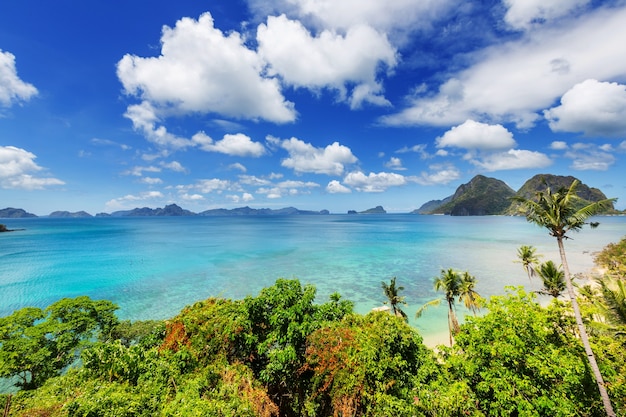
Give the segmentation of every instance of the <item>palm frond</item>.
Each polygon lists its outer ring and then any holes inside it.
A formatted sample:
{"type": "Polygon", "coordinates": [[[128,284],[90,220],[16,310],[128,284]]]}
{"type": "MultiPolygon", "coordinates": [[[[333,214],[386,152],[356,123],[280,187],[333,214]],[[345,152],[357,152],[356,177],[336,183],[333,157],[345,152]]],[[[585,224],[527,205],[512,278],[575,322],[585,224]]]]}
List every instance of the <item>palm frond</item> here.
{"type": "Polygon", "coordinates": [[[435,306],[439,306],[440,305],[442,300],[440,299],[436,299],[431,301],[430,301],[418,309],[415,315],[416,318],[420,318],[425,310],[429,307],[435,306]]]}

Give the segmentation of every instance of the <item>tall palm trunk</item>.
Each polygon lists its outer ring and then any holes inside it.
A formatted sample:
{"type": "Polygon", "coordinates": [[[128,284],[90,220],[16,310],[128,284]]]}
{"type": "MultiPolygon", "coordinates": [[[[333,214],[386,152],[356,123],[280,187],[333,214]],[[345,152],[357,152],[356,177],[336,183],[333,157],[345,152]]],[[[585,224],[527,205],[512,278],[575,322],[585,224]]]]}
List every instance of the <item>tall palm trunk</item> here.
{"type": "Polygon", "coordinates": [[[449,310],[448,313],[449,334],[450,338],[450,346],[454,345],[453,344],[453,340],[454,336],[460,331],[460,327],[453,308],[453,300],[448,299],[449,310]]]}
{"type": "Polygon", "coordinates": [[[612,417],[616,416],[609,398],[602,375],[596,361],[595,356],[591,348],[587,333],[582,318],[579,306],[577,302],[565,253],[563,238],[556,235],[561,259],[564,270],[566,284],[568,293],[574,313],[580,336],[582,342],[591,368],[598,386],[603,404],[606,411],[607,416],[612,417]]]}

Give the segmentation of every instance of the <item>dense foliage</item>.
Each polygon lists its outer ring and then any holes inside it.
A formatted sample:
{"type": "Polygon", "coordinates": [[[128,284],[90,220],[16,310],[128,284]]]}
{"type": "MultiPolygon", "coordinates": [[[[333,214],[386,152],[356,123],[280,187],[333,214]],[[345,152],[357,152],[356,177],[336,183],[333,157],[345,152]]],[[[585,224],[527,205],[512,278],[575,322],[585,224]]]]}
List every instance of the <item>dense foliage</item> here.
{"type": "MultiPolygon", "coordinates": [[[[315,287],[281,279],[255,296],[240,300],[213,298],[190,305],[169,321],[118,322],[113,314],[115,306],[105,301],[93,301],[85,297],[63,300],[44,310],[26,308],[0,320],[3,376],[23,375],[25,371],[39,376],[19,381],[24,389],[11,396],[0,396],[0,409],[6,406],[12,416],[258,416],[603,416],[602,406],[567,304],[555,300],[545,308],[521,289],[511,289],[507,295],[490,298],[485,315],[466,318],[456,334],[456,343],[451,347],[427,348],[418,332],[403,319],[388,312],[352,313],[352,304],[334,293],[326,303],[315,303],[315,287]],[[74,360],[78,348],[82,348],[81,363],[59,376],[60,368],[74,360]],[[25,342],[18,354],[31,361],[30,367],[17,362],[18,340],[25,342]],[[39,372],[35,364],[55,371],[39,372]]],[[[592,341],[618,413],[626,413],[626,339],[613,337],[614,332],[592,332],[592,341]]],[[[601,319],[602,311],[583,302],[587,320],[601,319]]]]}
{"type": "Polygon", "coordinates": [[[610,243],[599,253],[595,256],[595,261],[598,266],[605,268],[610,275],[614,275],[623,279],[626,278],[626,238],[622,238],[618,243],[610,243]]]}
{"type": "Polygon", "coordinates": [[[95,338],[106,338],[118,322],[113,312],[118,308],[109,301],[93,301],[85,296],[72,299],[63,299],[54,303],[44,310],[33,307],[23,308],[6,317],[0,318],[0,377],[16,377],[18,386],[27,389],[37,388],[49,378],[57,374],[76,359],[77,348],[95,338]]]}

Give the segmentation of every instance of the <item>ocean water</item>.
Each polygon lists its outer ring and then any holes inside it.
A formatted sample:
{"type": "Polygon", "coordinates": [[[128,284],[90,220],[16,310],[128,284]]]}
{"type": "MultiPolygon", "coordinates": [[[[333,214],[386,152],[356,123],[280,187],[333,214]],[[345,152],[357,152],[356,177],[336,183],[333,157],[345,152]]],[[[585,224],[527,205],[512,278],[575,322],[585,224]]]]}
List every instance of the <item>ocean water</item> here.
{"type": "MultiPolygon", "coordinates": [[[[446,308],[442,306],[428,310],[419,320],[413,318],[415,311],[424,303],[440,296],[434,292],[432,282],[444,267],[466,270],[477,277],[477,291],[484,296],[505,293],[505,286],[525,285],[529,290],[540,289],[538,281],[530,282],[520,263],[515,263],[517,248],[523,244],[536,246],[543,260],[552,259],[560,264],[555,240],[542,229],[526,222],[524,218],[499,216],[463,217],[388,214],[384,215],[319,215],[253,217],[170,217],[59,219],[3,219],[9,228],[26,230],[0,234],[0,317],[26,306],[44,307],[61,298],[88,295],[95,299],[108,299],[119,305],[118,316],[124,319],[162,319],[174,316],[185,306],[211,296],[238,298],[257,294],[262,288],[273,284],[277,278],[296,278],[317,287],[317,301],[324,302],[333,291],[354,302],[356,311],[363,313],[382,305],[385,300],[380,284],[395,276],[408,303],[404,309],[425,338],[447,334],[446,308]]],[[[566,250],[572,273],[589,274],[593,268],[593,253],[626,236],[626,217],[600,217],[600,228],[571,234],[572,239],[566,241],[566,250]]]]}

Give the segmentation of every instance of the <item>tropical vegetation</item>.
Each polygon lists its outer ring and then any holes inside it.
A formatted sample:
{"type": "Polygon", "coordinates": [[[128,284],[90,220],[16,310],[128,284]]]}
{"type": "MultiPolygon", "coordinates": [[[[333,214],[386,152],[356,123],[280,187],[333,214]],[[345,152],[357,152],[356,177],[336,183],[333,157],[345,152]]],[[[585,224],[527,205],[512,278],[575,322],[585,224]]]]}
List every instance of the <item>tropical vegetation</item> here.
{"type": "Polygon", "coordinates": [[[534,199],[517,196],[513,200],[519,204],[528,221],[547,229],[550,235],[556,238],[563,267],[565,282],[577,325],[579,334],[596,381],[606,412],[607,416],[615,416],[610,399],[607,392],[603,377],[599,368],[584,325],[571,278],[564,248],[564,240],[568,238],[567,233],[571,231],[579,231],[586,223],[589,218],[613,206],[615,199],[602,199],[589,204],[584,204],[576,193],[576,189],[579,184],[579,180],[574,180],[568,188],[563,187],[554,192],[548,187],[542,191],[538,191],[534,199]]]}
{"type": "MultiPolygon", "coordinates": [[[[452,315],[448,325],[453,344],[432,349],[425,345],[421,335],[397,310],[405,300],[397,278],[381,283],[382,293],[397,309],[384,312],[355,313],[351,302],[334,293],[325,302],[316,300],[316,287],[301,284],[297,279],[279,279],[271,286],[241,300],[210,298],[188,306],[173,318],[162,321],[119,321],[114,303],[82,297],[61,300],[44,309],[28,307],[0,319],[0,373],[17,388],[0,396],[3,417],[120,416],[476,416],[599,416],[608,415],[570,302],[555,297],[548,303],[520,287],[508,288],[506,294],[483,300],[476,291],[476,277],[447,267],[433,281],[452,315]],[[459,311],[468,313],[460,320],[459,311]]],[[[586,281],[575,293],[588,338],[615,414],[626,416],[626,281],[608,269],[606,274],[586,281]]],[[[617,262],[616,271],[625,266],[611,244],[595,257],[600,267],[617,262]]],[[[565,269],[549,261],[535,267],[549,264],[565,278],[565,269]]]]}

